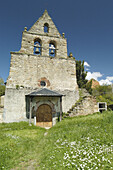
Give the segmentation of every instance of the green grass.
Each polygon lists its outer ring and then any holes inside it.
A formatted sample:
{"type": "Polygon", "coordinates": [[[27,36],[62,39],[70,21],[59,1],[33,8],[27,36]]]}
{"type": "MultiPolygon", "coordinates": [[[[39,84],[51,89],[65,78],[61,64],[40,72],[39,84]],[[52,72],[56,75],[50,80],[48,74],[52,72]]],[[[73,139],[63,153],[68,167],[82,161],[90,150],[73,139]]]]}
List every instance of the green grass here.
{"type": "Polygon", "coordinates": [[[85,170],[94,169],[92,170],[98,169],[100,170],[113,169],[113,112],[105,112],[101,114],[99,113],[95,114],[86,116],[80,116],[72,118],[67,118],[58,123],[52,128],[48,130],[41,128],[33,126],[29,126],[26,122],[5,124],[0,124],[0,169],[27,169],[29,166],[29,169],[43,169],[47,170],[68,169],[81,169],[85,170]],[[46,136],[43,133],[48,132],[46,136]]]}
{"type": "Polygon", "coordinates": [[[39,153],[39,145],[43,137],[46,130],[45,129],[34,126],[29,126],[29,124],[25,122],[20,122],[22,123],[18,123],[0,124],[0,169],[10,169],[18,165],[21,167],[26,166],[27,166],[27,162],[31,160],[35,160],[35,158],[39,153]]]}

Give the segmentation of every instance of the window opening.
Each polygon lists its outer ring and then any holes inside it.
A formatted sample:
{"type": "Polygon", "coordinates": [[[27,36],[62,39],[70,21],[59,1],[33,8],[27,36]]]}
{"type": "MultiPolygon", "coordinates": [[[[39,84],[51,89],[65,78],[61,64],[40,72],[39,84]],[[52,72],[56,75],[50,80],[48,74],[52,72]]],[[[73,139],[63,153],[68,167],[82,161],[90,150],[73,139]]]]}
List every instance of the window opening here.
{"type": "Polygon", "coordinates": [[[38,39],[34,41],[34,54],[41,55],[41,41],[42,40],[38,39]]]}
{"type": "Polygon", "coordinates": [[[40,85],[44,87],[45,85],[46,87],[46,82],[45,81],[41,81],[40,85]]]}
{"type": "Polygon", "coordinates": [[[99,103],[99,108],[105,108],[105,103],[99,103]]]}
{"type": "Polygon", "coordinates": [[[102,113],[103,111],[107,110],[107,103],[105,102],[98,102],[99,111],[102,113]]]}
{"type": "Polygon", "coordinates": [[[49,56],[55,57],[56,53],[56,49],[54,43],[50,43],[49,46],[49,56]]]}
{"type": "Polygon", "coordinates": [[[49,32],[49,26],[46,22],[44,25],[44,32],[47,33],[49,32]]]}

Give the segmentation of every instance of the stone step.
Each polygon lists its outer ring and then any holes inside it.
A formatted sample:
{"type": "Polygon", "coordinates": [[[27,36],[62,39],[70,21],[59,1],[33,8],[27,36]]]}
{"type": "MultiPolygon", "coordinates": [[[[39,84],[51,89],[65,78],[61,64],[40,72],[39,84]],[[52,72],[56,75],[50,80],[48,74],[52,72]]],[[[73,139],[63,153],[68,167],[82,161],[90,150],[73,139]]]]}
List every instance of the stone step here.
{"type": "MultiPolygon", "coordinates": [[[[75,104],[75,107],[72,107],[68,112],[70,117],[71,116],[82,115],[91,114],[97,111],[95,111],[95,107],[97,104],[96,99],[92,96],[87,93],[87,90],[83,90],[84,95],[81,97],[83,97],[81,101],[80,99],[79,102],[75,104]]],[[[98,112],[98,109],[97,110],[98,112]]]]}

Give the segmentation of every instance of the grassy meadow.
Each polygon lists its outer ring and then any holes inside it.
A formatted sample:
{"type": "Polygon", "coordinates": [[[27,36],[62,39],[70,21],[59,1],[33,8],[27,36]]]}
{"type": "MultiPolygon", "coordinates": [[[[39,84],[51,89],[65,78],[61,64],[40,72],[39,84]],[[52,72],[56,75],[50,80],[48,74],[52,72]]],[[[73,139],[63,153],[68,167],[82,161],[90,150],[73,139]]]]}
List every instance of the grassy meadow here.
{"type": "Polygon", "coordinates": [[[55,126],[48,130],[39,127],[33,126],[29,126],[29,124],[25,122],[17,123],[12,123],[6,124],[4,123],[0,124],[0,170],[3,169],[19,170],[24,169],[33,170],[37,169],[41,170],[43,169],[47,170],[70,169],[84,170],[88,170],[92,169],[93,170],[98,169],[100,170],[113,169],[113,112],[104,112],[102,113],[97,113],[92,115],[84,116],[80,116],[72,118],[66,118],[60,122],[58,122],[55,126]]]}

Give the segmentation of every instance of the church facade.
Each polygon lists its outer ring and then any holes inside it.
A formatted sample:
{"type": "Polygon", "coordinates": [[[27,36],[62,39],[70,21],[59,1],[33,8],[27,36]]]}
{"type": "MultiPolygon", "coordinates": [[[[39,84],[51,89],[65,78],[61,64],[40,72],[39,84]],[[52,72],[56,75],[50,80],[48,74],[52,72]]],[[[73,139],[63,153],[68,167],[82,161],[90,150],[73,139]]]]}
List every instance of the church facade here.
{"type": "Polygon", "coordinates": [[[65,37],[64,33],[61,35],[54,24],[51,18],[48,14],[47,9],[43,14],[29,30],[27,30],[26,26],[22,34],[22,38],[21,47],[20,51],[16,52],[11,52],[11,59],[9,76],[7,80],[5,96],[4,108],[4,112],[3,117],[4,122],[14,122],[26,120],[36,118],[36,124],[43,127],[52,126],[56,123],[57,119],[61,120],[62,112],[66,112],[72,107],[79,98],[79,94],[78,89],[76,78],[76,67],[75,58],[67,56],[67,41],[65,37]]]}

